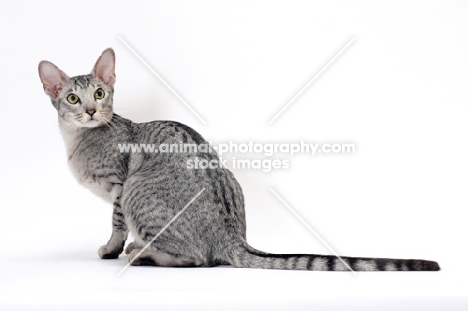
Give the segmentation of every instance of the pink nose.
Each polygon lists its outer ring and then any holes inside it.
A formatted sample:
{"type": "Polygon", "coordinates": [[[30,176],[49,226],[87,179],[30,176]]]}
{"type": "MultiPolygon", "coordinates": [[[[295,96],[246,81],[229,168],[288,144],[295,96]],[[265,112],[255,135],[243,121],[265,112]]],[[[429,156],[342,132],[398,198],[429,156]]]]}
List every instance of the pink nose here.
{"type": "Polygon", "coordinates": [[[96,110],[86,110],[86,113],[90,115],[91,116],[93,116],[95,114],[96,110]]]}

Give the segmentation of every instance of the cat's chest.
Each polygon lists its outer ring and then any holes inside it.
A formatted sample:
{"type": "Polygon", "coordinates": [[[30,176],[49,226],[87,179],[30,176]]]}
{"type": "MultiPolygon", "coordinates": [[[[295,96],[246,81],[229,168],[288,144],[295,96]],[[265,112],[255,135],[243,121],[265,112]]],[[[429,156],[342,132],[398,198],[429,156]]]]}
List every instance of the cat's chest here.
{"type": "Polygon", "coordinates": [[[79,183],[87,188],[100,197],[109,202],[112,202],[111,193],[112,188],[112,184],[107,177],[101,177],[97,175],[94,171],[83,165],[83,162],[74,160],[73,159],[68,162],[71,171],[73,175],[79,183]]]}
{"type": "Polygon", "coordinates": [[[95,141],[76,141],[73,145],[67,146],[68,160],[69,167],[72,173],[79,183],[89,189],[95,194],[107,201],[112,202],[113,198],[112,190],[116,184],[122,185],[124,172],[122,170],[121,159],[109,145],[109,143],[102,143],[95,141]]]}

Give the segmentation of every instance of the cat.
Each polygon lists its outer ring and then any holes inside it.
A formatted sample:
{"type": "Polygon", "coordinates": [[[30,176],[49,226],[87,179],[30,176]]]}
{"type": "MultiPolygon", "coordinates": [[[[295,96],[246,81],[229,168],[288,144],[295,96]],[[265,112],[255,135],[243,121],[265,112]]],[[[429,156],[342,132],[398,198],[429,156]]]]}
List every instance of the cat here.
{"type": "Polygon", "coordinates": [[[171,153],[145,153],[119,152],[118,145],[123,143],[146,144],[209,144],[200,134],[186,125],[173,121],[156,121],[145,123],[135,123],[112,112],[115,80],[115,52],[109,48],[104,51],[98,59],[90,74],[70,78],[51,62],[43,61],[39,64],[39,75],[44,89],[58,113],[59,128],[65,142],[69,167],[77,181],[113,205],[112,224],[112,234],[107,244],[99,248],[98,255],[103,259],[116,259],[123,252],[128,233],[132,232],[134,239],[125,249],[129,261],[133,266],[144,265],[183,267],[230,265],[237,267],[294,270],[345,271],[349,269],[341,260],[355,271],[436,271],[440,269],[438,263],[433,261],[375,258],[346,257],[306,254],[271,254],[260,251],[250,246],[246,240],[246,224],[243,192],[231,171],[223,167],[204,169],[188,169],[186,163],[195,157],[209,161],[218,159],[217,152],[171,153]],[[151,241],[191,199],[200,194],[192,203],[155,241],[151,241]]]}

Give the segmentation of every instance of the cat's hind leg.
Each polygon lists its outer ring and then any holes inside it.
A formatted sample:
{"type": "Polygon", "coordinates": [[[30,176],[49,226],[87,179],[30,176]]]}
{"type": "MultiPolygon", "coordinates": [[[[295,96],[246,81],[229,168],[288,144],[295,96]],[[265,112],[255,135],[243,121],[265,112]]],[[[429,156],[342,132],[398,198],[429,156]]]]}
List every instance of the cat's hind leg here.
{"type": "MultiPolygon", "coordinates": [[[[128,260],[132,266],[155,266],[178,267],[191,267],[200,266],[204,263],[200,260],[180,255],[173,255],[162,252],[157,251],[149,247],[143,251],[140,255],[138,255],[141,250],[140,248],[134,248],[129,252],[128,256],[128,260]]],[[[129,245],[129,247],[134,244],[133,243],[129,245]]],[[[127,246],[126,253],[128,248],[127,246]]]]}
{"type": "Polygon", "coordinates": [[[134,242],[129,243],[125,249],[125,254],[129,255],[134,249],[142,250],[141,249],[145,246],[138,244],[138,242],[136,241],[132,241],[134,242]]]}

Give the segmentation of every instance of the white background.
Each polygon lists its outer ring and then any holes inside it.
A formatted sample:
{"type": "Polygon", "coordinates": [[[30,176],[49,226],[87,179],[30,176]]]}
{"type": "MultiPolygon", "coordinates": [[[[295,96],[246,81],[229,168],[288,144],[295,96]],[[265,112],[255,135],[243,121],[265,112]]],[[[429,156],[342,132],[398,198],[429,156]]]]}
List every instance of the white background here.
{"type": "Polygon", "coordinates": [[[67,305],[100,309],[111,305],[115,308],[163,306],[167,309],[234,309],[245,308],[347,310],[468,310],[466,219],[468,179],[468,95],[468,3],[460,1],[379,1],[180,1],[174,2],[0,1],[0,6],[0,105],[0,209],[0,307],[60,309],[67,305]],[[53,62],[70,76],[88,73],[103,49],[113,46],[117,55],[117,79],[114,104],[116,112],[137,122],[169,119],[188,124],[210,141],[263,142],[353,142],[358,147],[354,155],[287,156],[292,167],[267,173],[257,170],[233,170],[245,193],[249,242],[256,248],[270,252],[331,254],[267,189],[275,189],[339,255],[433,259],[441,263],[441,273],[330,273],[235,269],[229,267],[188,269],[133,267],[116,276],[127,260],[101,261],[96,250],[110,238],[111,207],[77,184],[68,170],[64,145],[58,129],[56,113],[42,89],[36,67],[43,58],[53,62]],[[121,35],[208,123],[204,125],[118,40],[121,35]],[[355,36],[354,43],[271,125],[266,123],[355,36]]]}

